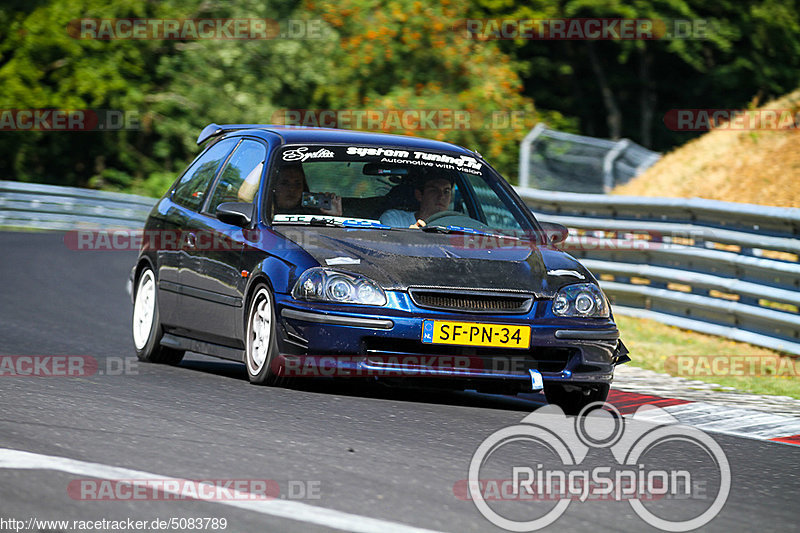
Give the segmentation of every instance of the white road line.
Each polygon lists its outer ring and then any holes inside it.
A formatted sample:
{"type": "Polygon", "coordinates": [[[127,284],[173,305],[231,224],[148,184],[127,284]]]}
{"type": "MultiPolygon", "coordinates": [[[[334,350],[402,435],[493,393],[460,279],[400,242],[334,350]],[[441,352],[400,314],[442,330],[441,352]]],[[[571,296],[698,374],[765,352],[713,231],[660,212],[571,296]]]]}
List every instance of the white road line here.
{"type": "MultiPolygon", "coordinates": [[[[346,531],[361,533],[441,533],[435,531],[383,520],[310,505],[299,502],[275,499],[266,501],[245,501],[249,494],[241,491],[232,491],[242,500],[201,500],[254,512],[346,531]]],[[[147,472],[54,456],[43,455],[19,450],[0,448],[0,469],[51,470],[82,476],[104,479],[155,479],[185,483],[188,481],[147,472]]],[[[178,490],[174,492],[164,487],[163,492],[180,495],[178,490]]]]}

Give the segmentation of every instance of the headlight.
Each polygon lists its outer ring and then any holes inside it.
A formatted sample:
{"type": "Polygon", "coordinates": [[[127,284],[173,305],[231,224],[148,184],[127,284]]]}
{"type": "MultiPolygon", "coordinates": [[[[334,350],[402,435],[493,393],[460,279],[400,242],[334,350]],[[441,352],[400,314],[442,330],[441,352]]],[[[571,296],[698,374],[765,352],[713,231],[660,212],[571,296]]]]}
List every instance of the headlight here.
{"type": "Polygon", "coordinates": [[[558,316],[581,317],[598,317],[605,318],[609,317],[609,305],[604,295],[601,290],[597,285],[590,283],[581,283],[563,287],[558,292],[553,303],[553,313],[558,316]]]}
{"type": "Polygon", "coordinates": [[[314,267],[307,270],[300,276],[292,291],[292,296],[297,300],[320,301],[339,303],[351,303],[382,306],[387,303],[386,295],[380,286],[372,280],[359,275],[348,274],[320,267],[314,267]]]}

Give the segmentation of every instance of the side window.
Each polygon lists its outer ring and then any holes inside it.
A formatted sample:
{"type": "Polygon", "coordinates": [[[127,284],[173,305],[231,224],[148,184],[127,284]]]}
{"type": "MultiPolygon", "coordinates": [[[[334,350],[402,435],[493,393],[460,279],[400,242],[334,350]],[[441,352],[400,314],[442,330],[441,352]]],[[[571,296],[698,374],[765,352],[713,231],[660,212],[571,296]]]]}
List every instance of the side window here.
{"type": "Polygon", "coordinates": [[[521,226],[505,203],[483,178],[470,174],[462,173],[468,180],[474,192],[486,218],[486,223],[493,228],[497,229],[516,230],[521,230],[521,226]]]}
{"type": "Polygon", "coordinates": [[[258,190],[266,157],[266,148],[259,142],[245,139],[237,148],[223,170],[212,194],[208,212],[214,214],[218,205],[224,202],[252,202],[258,190]]]}
{"type": "Polygon", "coordinates": [[[196,211],[202,206],[210,183],[222,163],[238,141],[238,139],[227,139],[217,143],[209,149],[187,169],[173,190],[172,199],[175,203],[196,211]]]}

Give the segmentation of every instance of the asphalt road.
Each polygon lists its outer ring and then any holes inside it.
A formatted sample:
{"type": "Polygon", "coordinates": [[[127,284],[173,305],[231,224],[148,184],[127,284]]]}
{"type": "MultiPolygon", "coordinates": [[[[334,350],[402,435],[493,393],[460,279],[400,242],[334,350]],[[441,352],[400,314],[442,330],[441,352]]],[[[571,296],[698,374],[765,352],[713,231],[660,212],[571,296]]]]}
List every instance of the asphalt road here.
{"type": "MultiPolygon", "coordinates": [[[[456,497],[453,486],[466,478],[472,455],[486,437],[542,407],[545,402],[474,394],[389,390],[309,382],[292,389],[250,386],[242,366],[189,353],[178,368],[135,362],[129,325],[132,308],[124,286],[136,252],[68,250],[61,234],[0,232],[0,356],[91,356],[99,371],[88,376],[0,377],[0,530],[12,529],[4,519],[100,520],[104,518],[144,520],[197,517],[227,518],[226,531],[408,530],[405,526],[452,532],[500,530],[480,514],[472,502],[456,497]],[[280,488],[280,496],[271,504],[234,507],[226,502],[168,501],[86,501],[69,490],[82,479],[130,479],[133,475],[112,468],[126,468],[155,478],[270,480],[280,488]],[[70,458],[84,463],[49,463],[42,456],[70,458]],[[8,449],[32,452],[32,456],[9,455],[8,449]]],[[[800,473],[800,447],[714,434],[728,459],[732,474],[730,494],[722,510],[703,531],[796,531],[800,473]]],[[[545,530],[590,531],[655,531],[634,513],[628,502],[573,501],[563,515],[545,530]]],[[[682,464],[702,475],[708,467],[699,455],[669,445],[651,455],[652,464],[682,464]]],[[[606,449],[588,455],[585,465],[607,465],[613,460],[606,449]]],[[[529,519],[533,507],[516,508],[508,515],[529,519]]],[[[684,512],[709,503],[699,498],[680,505],[684,512]]],[[[503,502],[496,509],[522,504],[503,502]]]]}

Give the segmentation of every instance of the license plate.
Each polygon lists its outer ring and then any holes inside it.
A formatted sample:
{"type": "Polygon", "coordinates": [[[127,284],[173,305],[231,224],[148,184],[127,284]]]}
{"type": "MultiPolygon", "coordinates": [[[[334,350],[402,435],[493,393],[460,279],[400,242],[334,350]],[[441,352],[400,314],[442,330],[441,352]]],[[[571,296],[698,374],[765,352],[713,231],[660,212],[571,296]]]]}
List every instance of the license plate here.
{"type": "Polygon", "coordinates": [[[422,343],[512,348],[527,349],[530,345],[530,326],[525,326],[502,324],[489,324],[434,320],[424,320],[422,330],[422,343]]]}

